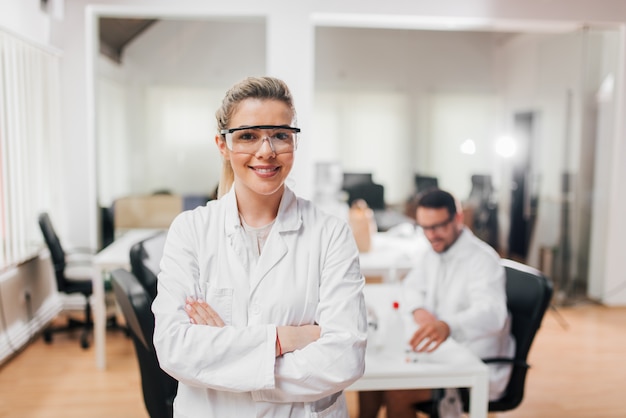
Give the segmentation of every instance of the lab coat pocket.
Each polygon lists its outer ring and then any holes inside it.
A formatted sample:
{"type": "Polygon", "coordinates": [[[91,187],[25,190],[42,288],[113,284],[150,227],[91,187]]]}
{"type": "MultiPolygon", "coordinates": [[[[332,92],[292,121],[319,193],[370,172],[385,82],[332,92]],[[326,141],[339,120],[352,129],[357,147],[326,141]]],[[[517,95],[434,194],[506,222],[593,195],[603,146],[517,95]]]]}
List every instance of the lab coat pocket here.
{"type": "Polygon", "coordinates": [[[232,325],[232,310],[234,289],[230,288],[218,288],[210,286],[208,282],[201,285],[203,292],[204,298],[211,308],[217,312],[217,313],[226,325],[232,325]]]}
{"type": "Polygon", "coordinates": [[[314,418],[344,418],[348,416],[348,411],[344,393],[342,391],[316,402],[309,404],[310,410],[309,417],[314,418]],[[329,400],[333,400],[334,397],[334,401],[330,405],[321,410],[317,409],[324,404],[329,400]]]}

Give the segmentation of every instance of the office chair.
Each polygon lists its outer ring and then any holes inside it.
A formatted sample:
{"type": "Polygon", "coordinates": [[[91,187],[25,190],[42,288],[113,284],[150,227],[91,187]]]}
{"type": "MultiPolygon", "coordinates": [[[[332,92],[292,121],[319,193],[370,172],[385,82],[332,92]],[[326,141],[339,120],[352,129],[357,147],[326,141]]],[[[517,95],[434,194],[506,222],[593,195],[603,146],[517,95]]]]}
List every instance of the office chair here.
{"type": "Polygon", "coordinates": [[[160,270],[159,264],[161,259],[167,234],[163,231],[155,235],[133,245],[130,251],[130,259],[131,271],[147,291],[152,300],[156,297],[157,289],[157,276],[160,270]]]}
{"type": "Polygon", "coordinates": [[[49,250],[54,269],[57,288],[59,292],[66,294],[82,294],[84,297],[84,320],[80,321],[72,318],[69,319],[67,325],[62,327],[48,327],[43,331],[44,340],[49,343],[51,342],[53,333],[73,330],[79,327],[83,329],[80,340],[81,347],[85,349],[89,347],[89,333],[93,326],[91,318],[91,308],[89,302],[89,298],[92,293],[92,286],[91,271],[88,264],[89,258],[84,256],[81,265],[70,267],[67,257],[60,240],[56,233],[48,214],[44,212],[39,215],[38,222],[46,244],[49,250]]]}
{"type": "MultiPolygon", "coordinates": [[[[69,318],[66,326],[54,327],[50,326],[44,329],[43,336],[45,342],[51,343],[53,334],[60,332],[69,332],[82,327],[80,342],[82,348],[86,349],[90,347],[89,335],[93,325],[89,300],[93,292],[92,279],[94,272],[91,262],[93,255],[92,251],[85,249],[77,249],[73,251],[65,251],[49,217],[48,213],[44,212],[38,216],[38,222],[45,242],[49,250],[54,269],[57,288],[58,292],[65,294],[81,294],[85,297],[84,312],[84,319],[80,320],[73,318],[69,318]]],[[[128,334],[128,330],[117,323],[115,311],[108,313],[107,322],[107,328],[121,330],[128,334]]],[[[105,290],[110,291],[110,282],[105,280],[105,290]]]]}
{"type": "Polygon", "coordinates": [[[173,403],[177,390],[178,382],[161,369],[156,354],[153,343],[154,323],[154,317],[151,310],[152,298],[144,287],[132,273],[123,269],[117,269],[111,273],[112,277],[112,283],[116,299],[121,309],[133,340],[140,370],[144,403],[151,418],[173,418],[173,403]]]}
{"type": "MultiPolygon", "coordinates": [[[[506,283],[507,305],[512,317],[511,332],[515,339],[516,346],[514,358],[496,358],[482,359],[486,363],[512,363],[512,371],[509,381],[501,398],[489,402],[488,412],[502,412],[512,410],[519,406],[523,399],[527,372],[530,366],[527,362],[529,351],[552,297],[553,291],[552,285],[540,271],[518,262],[503,258],[502,263],[505,269],[506,283]]],[[[416,409],[427,414],[432,418],[438,418],[437,408],[433,401],[416,404],[416,409]]],[[[469,411],[469,403],[467,399],[463,399],[465,413],[469,411]]]]}

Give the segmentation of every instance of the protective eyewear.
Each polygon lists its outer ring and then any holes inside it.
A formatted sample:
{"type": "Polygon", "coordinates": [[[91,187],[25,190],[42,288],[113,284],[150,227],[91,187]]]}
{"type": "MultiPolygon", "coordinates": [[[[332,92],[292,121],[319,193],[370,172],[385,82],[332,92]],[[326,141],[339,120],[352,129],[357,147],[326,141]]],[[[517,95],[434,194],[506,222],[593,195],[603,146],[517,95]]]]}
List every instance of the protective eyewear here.
{"type": "Polygon", "coordinates": [[[271,149],[274,154],[290,153],[297,149],[298,134],[301,130],[297,127],[269,125],[256,125],[219,130],[225,138],[228,149],[237,153],[255,154],[261,147],[266,139],[271,149]]]}
{"type": "Polygon", "coordinates": [[[454,216],[450,216],[447,220],[433,225],[427,226],[419,225],[422,229],[424,233],[430,231],[434,233],[440,232],[452,222],[454,218],[454,216]]]}

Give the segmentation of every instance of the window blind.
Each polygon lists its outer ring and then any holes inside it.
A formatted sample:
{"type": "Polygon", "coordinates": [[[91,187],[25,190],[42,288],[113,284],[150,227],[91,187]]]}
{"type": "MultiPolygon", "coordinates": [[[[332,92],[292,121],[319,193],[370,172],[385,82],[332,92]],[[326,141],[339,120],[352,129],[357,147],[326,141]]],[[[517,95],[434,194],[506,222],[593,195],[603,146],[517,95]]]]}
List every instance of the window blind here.
{"type": "Polygon", "coordinates": [[[0,29],[0,271],[24,261],[37,252],[43,241],[37,222],[38,212],[50,209],[54,193],[52,186],[58,178],[60,127],[59,107],[60,103],[59,81],[60,59],[59,55],[45,48],[0,29]]]}

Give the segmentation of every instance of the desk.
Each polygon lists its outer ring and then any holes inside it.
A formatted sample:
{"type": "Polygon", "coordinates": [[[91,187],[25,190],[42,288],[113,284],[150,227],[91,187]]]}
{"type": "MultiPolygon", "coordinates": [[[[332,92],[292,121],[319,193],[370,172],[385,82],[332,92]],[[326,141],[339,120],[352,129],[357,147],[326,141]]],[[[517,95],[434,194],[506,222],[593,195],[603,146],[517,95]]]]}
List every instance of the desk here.
{"type": "MultiPolygon", "coordinates": [[[[418,362],[414,363],[407,363],[402,359],[392,357],[383,351],[378,352],[367,349],[365,375],[345,390],[359,391],[405,389],[431,388],[470,387],[470,417],[475,418],[486,418],[488,411],[488,367],[482,361],[466,348],[452,339],[447,339],[435,352],[428,354],[420,354],[418,362]]],[[[398,284],[367,284],[364,291],[366,303],[376,311],[396,297],[400,288],[398,284]]]]}
{"type": "Polygon", "coordinates": [[[365,253],[359,253],[361,271],[364,276],[381,276],[384,282],[395,282],[405,275],[413,266],[414,255],[420,248],[429,244],[421,233],[415,232],[408,235],[399,235],[389,232],[380,232],[373,235],[372,240],[371,250],[365,253]]]}
{"type": "Polygon", "coordinates": [[[94,327],[94,341],[97,367],[101,369],[106,369],[106,314],[104,280],[104,274],[109,271],[119,268],[124,268],[130,270],[130,250],[133,245],[145,239],[162,231],[158,229],[133,229],[126,232],[112,243],[94,256],[93,260],[94,274],[92,278],[93,290],[92,306],[94,327]]]}

